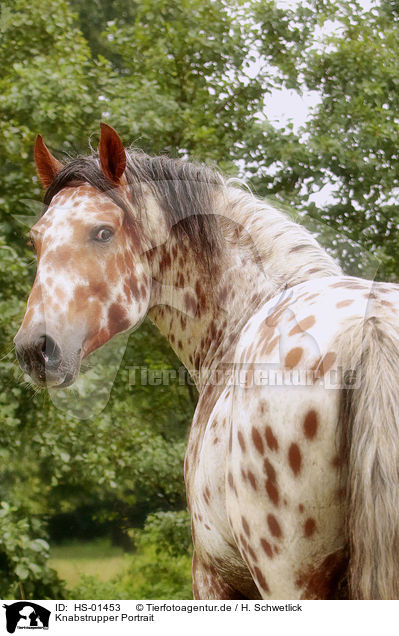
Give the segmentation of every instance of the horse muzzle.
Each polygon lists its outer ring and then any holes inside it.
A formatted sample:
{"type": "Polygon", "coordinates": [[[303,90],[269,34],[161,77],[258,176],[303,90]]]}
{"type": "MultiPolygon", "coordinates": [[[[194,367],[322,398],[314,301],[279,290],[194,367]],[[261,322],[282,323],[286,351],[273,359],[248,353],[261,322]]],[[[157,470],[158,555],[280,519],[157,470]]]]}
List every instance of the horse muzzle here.
{"type": "Polygon", "coordinates": [[[45,333],[41,333],[27,337],[19,332],[14,340],[18,362],[22,370],[30,376],[35,384],[44,387],[52,387],[63,388],[72,384],[78,374],[80,366],[80,350],[66,356],[61,347],[54,338],[45,333]]]}

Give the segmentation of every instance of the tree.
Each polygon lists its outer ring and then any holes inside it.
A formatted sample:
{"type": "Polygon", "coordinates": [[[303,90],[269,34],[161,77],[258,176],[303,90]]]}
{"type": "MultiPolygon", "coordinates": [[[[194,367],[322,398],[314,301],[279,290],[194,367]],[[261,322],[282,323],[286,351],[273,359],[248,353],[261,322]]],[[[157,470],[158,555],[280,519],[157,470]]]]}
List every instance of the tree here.
{"type": "Polygon", "coordinates": [[[294,11],[278,10],[273,2],[254,3],[256,17],[261,23],[262,40],[261,51],[270,63],[277,66],[281,74],[282,85],[301,91],[319,91],[320,102],[310,115],[307,123],[297,136],[292,135],[287,147],[281,144],[275,159],[280,165],[263,189],[282,194],[285,200],[300,205],[311,194],[328,184],[331,193],[329,201],[318,210],[315,204],[301,205],[303,211],[355,242],[351,249],[345,241],[343,246],[337,241],[335,249],[349,271],[359,271],[358,266],[365,266],[364,255],[359,254],[358,243],[370,254],[372,267],[380,265],[378,276],[395,279],[399,274],[396,254],[398,214],[395,196],[398,185],[399,133],[397,114],[398,109],[399,59],[397,9],[395,2],[383,2],[368,11],[356,0],[350,2],[311,0],[294,11]],[[320,29],[325,24],[331,25],[324,35],[320,35],[320,29]],[[291,193],[287,192],[287,173],[291,181],[291,193]]]}
{"type": "Polygon", "coordinates": [[[40,195],[32,160],[33,141],[38,131],[47,134],[51,146],[66,138],[73,145],[80,133],[95,116],[96,102],[89,85],[95,68],[90,63],[89,50],[74,24],[73,16],[66,2],[55,0],[25,2],[4,0],[1,5],[0,24],[0,65],[2,70],[0,80],[0,253],[1,287],[0,297],[2,328],[0,338],[1,351],[0,370],[2,389],[0,400],[1,441],[0,498],[3,502],[1,511],[2,541],[0,547],[1,597],[25,595],[31,598],[62,594],[55,575],[47,568],[48,548],[46,531],[43,525],[43,516],[46,512],[36,495],[47,489],[41,481],[43,467],[38,458],[35,437],[37,430],[46,418],[46,407],[41,411],[40,397],[32,402],[32,393],[21,385],[21,374],[17,369],[11,345],[19,324],[32,278],[24,228],[16,222],[15,214],[23,212],[31,214],[32,210],[23,207],[22,200],[39,199],[40,195]]]}
{"type": "MultiPolygon", "coordinates": [[[[24,230],[15,215],[39,211],[41,194],[34,170],[32,152],[35,136],[40,131],[59,160],[67,153],[87,152],[87,138],[96,146],[99,119],[106,119],[120,131],[126,143],[134,142],[146,151],[215,162],[228,172],[250,174],[258,193],[272,195],[281,203],[294,205],[307,225],[324,239],[351,272],[375,263],[366,253],[374,252],[382,267],[380,275],[396,278],[399,270],[396,255],[397,210],[392,196],[397,186],[397,131],[398,35],[396,2],[385,0],[369,12],[353,1],[311,0],[288,12],[270,1],[152,0],[90,0],[83,4],[74,0],[2,0],[0,20],[0,308],[2,316],[0,374],[0,501],[0,576],[0,596],[61,596],[63,590],[46,564],[48,545],[47,522],[93,510],[103,526],[132,531],[138,549],[153,551],[160,545],[162,568],[174,572],[173,596],[187,579],[188,565],[183,464],[185,442],[196,398],[195,388],[181,382],[180,362],[149,322],[131,336],[108,403],[103,392],[94,416],[80,421],[73,414],[71,393],[55,402],[23,383],[10,346],[18,328],[34,272],[24,230]],[[273,129],[264,112],[264,98],[273,85],[320,92],[320,102],[299,134],[291,127],[273,129]],[[170,371],[168,386],[140,382],[140,367],[170,371]],[[323,205],[306,202],[306,197],[326,185],[333,191],[333,200],[323,205]],[[320,36],[320,26],[330,19],[336,27],[329,35],[320,36]],[[258,58],[262,68],[255,76],[250,65],[258,58]]],[[[87,370],[82,379],[82,391],[101,376],[106,357],[87,370]]],[[[149,578],[139,589],[145,594],[156,580],[147,553],[142,565],[149,578]]],[[[166,578],[154,589],[167,596],[166,578]]],[[[102,594],[92,581],[85,593],[102,594]]],[[[134,589],[124,580],[125,594],[134,589]]]]}
{"type": "MultiPolygon", "coordinates": [[[[55,154],[63,161],[66,152],[86,151],[88,135],[97,130],[100,118],[109,119],[130,140],[140,135],[141,145],[152,152],[190,153],[198,158],[224,161],[224,166],[232,166],[235,158],[244,152],[242,129],[248,129],[248,138],[257,129],[253,120],[262,92],[241,68],[248,56],[245,28],[235,24],[230,11],[239,9],[238,3],[202,3],[192,0],[174,5],[153,1],[138,5],[121,0],[86,3],[83,12],[77,3],[64,0],[4,0],[0,17],[0,129],[0,221],[0,259],[2,282],[0,301],[5,321],[0,343],[7,355],[0,360],[0,376],[4,383],[0,399],[1,436],[0,498],[3,502],[2,531],[7,540],[0,544],[0,573],[7,586],[0,595],[36,597],[62,593],[46,564],[48,552],[46,520],[95,504],[97,517],[121,527],[143,524],[148,513],[167,513],[178,522],[185,503],[183,464],[185,441],[195,402],[195,388],[174,380],[169,386],[131,385],[129,365],[179,370],[180,364],[168,346],[148,323],[131,339],[108,406],[80,424],[68,408],[57,409],[51,399],[23,384],[10,345],[20,322],[33,275],[23,226],[19,225],[15,215],[39,212],[40,190],[34,171],[31,151],[36,134],[40,131],[55,154]],[[24,549],[17,547],[21,536],[24,549]]],[[[89,369],[85,378],[93,377],[95,370],[89,369]]],[[[159,532],[166,532],[164,523],[159,532]]]]}
{"type": "MultiPolygon", "coordinates": [[[[187,156],[204,161],[216,161],[221,166],[232,170],[233,160],[246,154],[245,139],[258,134],[255,115],[262,104],[263,88],[258,79],[250,76],[249,70],[251,59],[249,25],[240,2],[223,0],[217,3],[207,0],[195,0],[172,2],[165,0],[146,0],[136,4],[122,2],[124,10],[114,13],[113,18],[104,25],[103,50],[112,62],[113,70],[102,95],[105,112],[125,139],[130,139],[151,154],[166,153],[187,156]]],[[[110,3],[102,2],[103,13],[110,3]]],[[[97,43],[93,51],[99,51],[97,43]]]]}

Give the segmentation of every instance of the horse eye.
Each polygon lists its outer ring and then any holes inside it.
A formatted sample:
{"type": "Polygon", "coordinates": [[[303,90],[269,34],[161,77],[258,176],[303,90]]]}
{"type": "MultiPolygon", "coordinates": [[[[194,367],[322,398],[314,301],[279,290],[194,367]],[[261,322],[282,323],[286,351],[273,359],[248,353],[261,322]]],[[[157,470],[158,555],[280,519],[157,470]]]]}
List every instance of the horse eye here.
{"type": "Polygon", "coordinates": [[[108,242],[111,238],[113,234],[113,231],[109,228],[102,228],[97,231],[97,232],[95,236],[95,240],[101,242],[108,242]]]}

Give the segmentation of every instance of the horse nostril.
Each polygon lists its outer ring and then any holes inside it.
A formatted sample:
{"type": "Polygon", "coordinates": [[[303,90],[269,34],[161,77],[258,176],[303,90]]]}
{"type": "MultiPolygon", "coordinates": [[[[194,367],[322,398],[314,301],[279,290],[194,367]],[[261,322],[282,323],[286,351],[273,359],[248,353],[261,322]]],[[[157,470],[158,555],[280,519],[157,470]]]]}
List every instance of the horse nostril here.
{"type": "Polygon", "coordinates": [[[61,351],[59,347],[53,339],[50,336],[44,335],[39,338],[38,349],[45,364],[55,364],[59,362],[61,358],[61,351]]]}

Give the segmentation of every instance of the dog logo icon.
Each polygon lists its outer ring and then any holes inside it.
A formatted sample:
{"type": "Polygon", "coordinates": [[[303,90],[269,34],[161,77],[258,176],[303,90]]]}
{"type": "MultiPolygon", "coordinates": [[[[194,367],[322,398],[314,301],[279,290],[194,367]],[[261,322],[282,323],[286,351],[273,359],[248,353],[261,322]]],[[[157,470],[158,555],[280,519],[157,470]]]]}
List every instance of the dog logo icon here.
{"type": "Polygon", "coordinates": [[[20,601],[8,605],[4,604],[3,606],[6,611],[6,627],[8,633],[13,634],[16,629],[48,629],[49,619],[51,612],[47,609],[35,603],[28,601],[20,601]]]}

